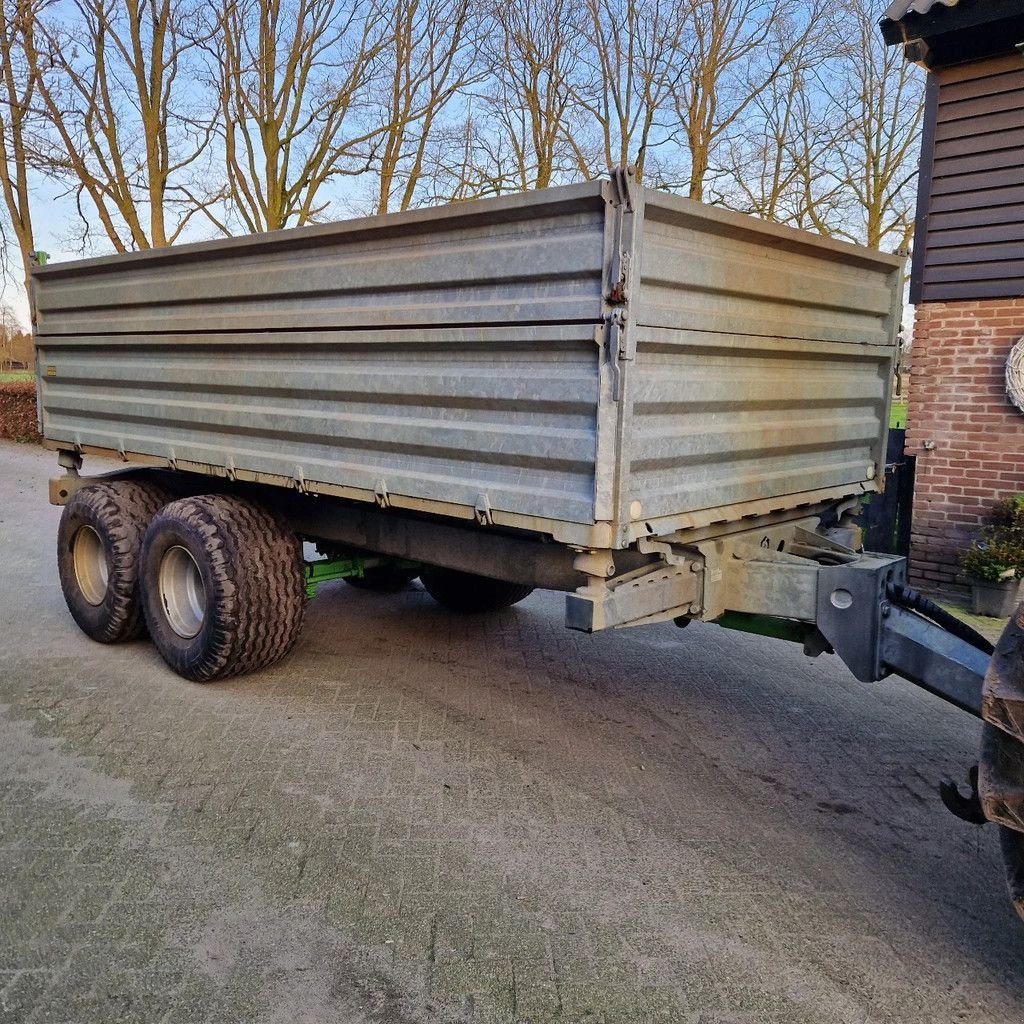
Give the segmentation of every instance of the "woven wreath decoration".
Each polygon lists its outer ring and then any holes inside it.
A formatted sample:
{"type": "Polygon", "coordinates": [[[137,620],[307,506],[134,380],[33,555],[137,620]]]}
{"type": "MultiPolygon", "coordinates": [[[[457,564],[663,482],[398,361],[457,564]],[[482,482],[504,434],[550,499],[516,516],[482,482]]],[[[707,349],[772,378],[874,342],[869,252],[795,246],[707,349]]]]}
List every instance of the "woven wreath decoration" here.
{"type": "Polygon", "coordinates": [[[1006,362],[1006,392],[1013,405],[1020,411],[1024,413],[1024,337],[1021,337],[1012,347],[1006,362]]]}

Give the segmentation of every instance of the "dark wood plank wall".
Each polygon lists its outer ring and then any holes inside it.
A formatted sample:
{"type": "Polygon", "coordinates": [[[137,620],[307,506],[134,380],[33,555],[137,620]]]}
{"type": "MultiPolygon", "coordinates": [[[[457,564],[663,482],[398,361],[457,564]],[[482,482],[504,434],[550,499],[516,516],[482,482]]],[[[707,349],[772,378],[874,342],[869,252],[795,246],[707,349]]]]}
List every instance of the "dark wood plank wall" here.
{"type": "Polygon", "coordinates": [[[910,301],[915,302],[1024,296],[1024,57],[1018,54],[940,70],[929,75],[910,301]]]}

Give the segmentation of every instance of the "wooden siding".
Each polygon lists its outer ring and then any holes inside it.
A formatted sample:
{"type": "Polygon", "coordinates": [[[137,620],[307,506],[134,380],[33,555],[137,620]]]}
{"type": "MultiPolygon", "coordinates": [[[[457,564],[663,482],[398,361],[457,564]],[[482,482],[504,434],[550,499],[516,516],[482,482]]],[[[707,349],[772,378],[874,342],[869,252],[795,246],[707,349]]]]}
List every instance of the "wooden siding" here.
{"type": "Polygon", "coordinates": [[[1024,296],[1024,57],[1016,54],[940,70],[929,75],[921,166],[921,177],[911,285],[912,303],[1024,296]]]}

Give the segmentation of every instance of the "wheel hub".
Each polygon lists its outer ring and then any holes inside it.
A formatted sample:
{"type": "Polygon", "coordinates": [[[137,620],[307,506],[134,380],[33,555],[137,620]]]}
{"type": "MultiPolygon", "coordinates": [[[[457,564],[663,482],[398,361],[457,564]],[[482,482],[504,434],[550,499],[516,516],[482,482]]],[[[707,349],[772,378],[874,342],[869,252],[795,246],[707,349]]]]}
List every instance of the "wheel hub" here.
{"type": "Polygon", "coordinates": [[[84,525],[76,531],[72,544],[73,563],[76,580],[83,596],[90,605],[99,606],[105,598],[108,586],[109,568],[103,543],[97,531],[92,526],[84,525]]]}
{"type": "Polygon", "coordinates": [[[206,593],[199,568],[190,552],[179,544],[166,550],[161,560],[158,583],[161,602],[171,628],[182,638],[189,639],[198,635],[203,625],[206,607],[206,593]]]}

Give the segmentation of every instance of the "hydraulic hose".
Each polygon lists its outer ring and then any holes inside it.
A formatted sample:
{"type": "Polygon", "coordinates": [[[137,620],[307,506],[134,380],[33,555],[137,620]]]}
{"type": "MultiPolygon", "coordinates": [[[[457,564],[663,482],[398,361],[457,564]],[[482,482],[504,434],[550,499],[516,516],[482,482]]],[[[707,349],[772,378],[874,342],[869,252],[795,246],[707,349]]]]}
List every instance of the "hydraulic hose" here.
{"type": "Polygon", "coordinates": [[[917,612],[965,642],[987,654],[993,654],[994,645],[980,633],[914,589],[895,582],[888,582],[886,589],[887,597],[894,603],[904,608],[917,612]]]}

